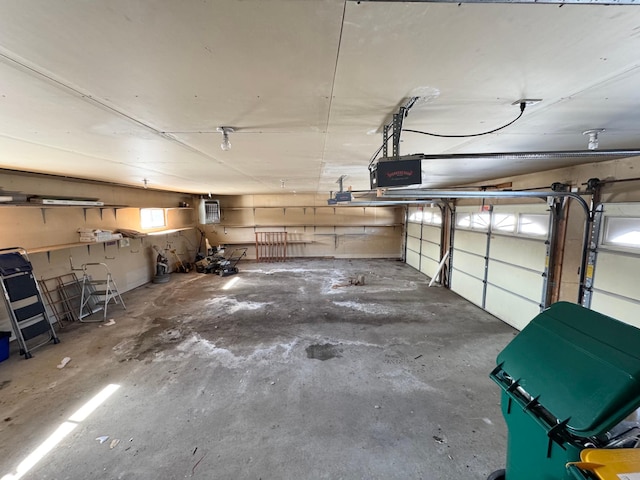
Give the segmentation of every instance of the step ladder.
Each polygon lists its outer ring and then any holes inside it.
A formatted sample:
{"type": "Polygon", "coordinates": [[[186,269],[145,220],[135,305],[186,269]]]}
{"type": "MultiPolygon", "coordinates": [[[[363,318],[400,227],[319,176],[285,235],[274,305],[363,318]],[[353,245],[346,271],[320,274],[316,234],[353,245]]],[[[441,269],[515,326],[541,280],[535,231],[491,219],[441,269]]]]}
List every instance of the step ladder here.
{"type": "Polygon", "coordinates": [[[32,357],[31,350],[44,345],[51,341],[56,345],[60,342],[47,311],[38,283],[35,278],[32,265],[25,249],[20,247],[0,248],[0,282],[4,295],[4,299],[14,333],[19,345],[20,353],[27,359],[32,357]],[[35,345],[31,342],[27,343],[30,339],[38,339],[39,343],[35,345]]]}
{"type": "Polygon", "coordinates": [[[113,301],[116,304],[120,303],[126,311],[126,306],[117,288],[116,284],[108,267],[105,263],[87,263],[82,265],[83,274],[79,315],[79,321],[85,323],[106,321],[108,304],[113,301]],[[90,320],[84,318],[100,310],[103,310],[103,320],[96,319],[90,320]],[[100,274],[105,275],[105,279],[96,279],[100,274]]]}

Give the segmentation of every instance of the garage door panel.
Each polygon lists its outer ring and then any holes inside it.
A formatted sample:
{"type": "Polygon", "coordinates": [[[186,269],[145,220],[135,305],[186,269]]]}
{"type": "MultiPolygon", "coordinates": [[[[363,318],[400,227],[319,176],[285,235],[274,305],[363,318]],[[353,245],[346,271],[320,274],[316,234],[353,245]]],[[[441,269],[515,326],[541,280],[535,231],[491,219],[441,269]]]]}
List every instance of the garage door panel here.
{"type": "Polygon", "coordinates": [[[521,298],[509,292],[503,290],[491,285],[487,285],[487,292],[485,309],[490,313],[520,330],[526,326],[540,311],[539,305],[521,298]]]}
{"type": "Polygon", "coordinates": [[[520,265],[526,268],[543,271],[545,267],[546,255],[546,246],[543,241],[537,240],[525,239],[511,236],[493,235],[491,239],[490,252],[490,257],[508,263],[520,265]]]}
{"type": "Polygon", "coordinates": [[[407,234],[414,237],[420,238],[421,234],[421,224],[418,224],[409,222],[407,225],[407,234]]]}
{"type": "Polygon", "coordinates": [[[407,240],[407,248],[416,252],[420,252],[420,243],[421,243],[419,239],[408,235],[407,240]]]}
{"type": "Polygon", "coordinates": [[[540,272],[535,272],[523,269],[513,265],[490,261],[488,271],[487,279],[489,283],[501,287],[514,293],[526,297],[538,303],[541,298],[543,284],[544,280],[540,272]]]}
{"type": "Polygon", "coordinates": [[[426,241],[422,241],[422,248],[421,253],[426,256],[437,261],[441,260],[440,259],[440,246],[426,241]]]}
{"type": "Polygon", "coordinates": [[[411,251],[412,250],[407,250],[406,255],[406,263],[410,265],[412,267],[419,270],[420,266],[420,257],[419,253],[411,251]]]}
{"type": "Polygon", "coordinates": [[[612,317],[636,327],[640,329],[640,305],[630,299],[628,300],[608,294],[607,292],[598,291],[594,294],[591,305],[591,309],[612,317]]]}
{"type": "Polygon", "coordinates": [[[640,257],[601,251],[598,255],[594,278],[594,288],[636,299],[639,295],[638,288],[638,281],[640,269],[640,257]]]}
{"type": "Polygon", "coordinates": [[[453,262],[454,270],[453,277],[458,272],[463,272],[479,278],[484,278],[485,262],[484,258],[464,252],[455,250],[454,255],[453,262]]]}
{"type": "Polygon", "coordinates": [[[428,225],[423,225],[422,230],[422,239],[427,240],[434,243],[440,244],[441,236],[441,231],[440,227],[436,227],[428,225]]]}
{"type": "Polygon", "coordinates": [[[458,230],[455,234],[454,244],[456,249],[478,254],[484,256],[486,253],[486,245],[487,237],[486,233],[470,232],[471,231],[458,230]]]}
{"type": "Polygon", "coordinates": [[[421,266],[420,271],[429,277],[433,278],[438,268],[439,264],[440,263],[422,255],[421,260],[421,266]]]}
{"type": "Polygon", "coordinates": [[[451,289],[460,295],[478,306],[482,306],[483,282],[460,271],[457,271],[455,275],[452,279],[451,289]]]}

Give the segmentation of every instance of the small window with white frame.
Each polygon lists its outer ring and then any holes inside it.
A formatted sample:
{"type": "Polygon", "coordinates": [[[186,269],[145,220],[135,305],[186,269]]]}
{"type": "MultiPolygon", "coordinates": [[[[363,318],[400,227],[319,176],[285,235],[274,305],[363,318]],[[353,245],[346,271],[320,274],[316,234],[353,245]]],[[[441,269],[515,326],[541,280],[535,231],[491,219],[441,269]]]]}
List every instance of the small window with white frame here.
{"type": "Polygon", "coordinates": [[[549,214],[543,214],[521,213],[518,218],[518,227],[517,232],[522,235],[541,236],[547,236],[549,229],[549,214]]]}
{"type": "Polygon", "coordinates": [[[608,216],[605,221],[605,226],[603,236],[603,244],[615,246],[636,248],[640,248],[640,218],[635,217],[620,217],[608,216]]]}
{"type": "Polygon", "coordinates": [[[461,213],[456,213],[456,226],[463,228],[477,230],[482,230],[486,231],[488,228],[491,216],[489,212],[471,213],[461,213]]]}
{"type": "Polygon", "coordinates": [[[421,223],[421,222],[423,218],[423,212],[420,210],[415,210],[410,213],[408,221],[415,223],[421,223]]]}
{"type": "Polygon", "coordinates": [[[515,230],[517,219],[516,215],[512,213],[494,213],[492,221],[492,229],[496,231],[508,233],[513,233],[515,230]]]}
{"type": "Polygon", "coordinates": [[[141,225],[142,229],[149,229],[165,227],[166,223],[165,210],[161,208],[141,208],[140,213],[141,225]]]}
{"type": "Polygon", "coordinates": [[[438,211],[431,210],[423,212],[423,222],[426,223],[434,225],[441,225],[442,223],[442,217],[440,212],[438,211]]]}

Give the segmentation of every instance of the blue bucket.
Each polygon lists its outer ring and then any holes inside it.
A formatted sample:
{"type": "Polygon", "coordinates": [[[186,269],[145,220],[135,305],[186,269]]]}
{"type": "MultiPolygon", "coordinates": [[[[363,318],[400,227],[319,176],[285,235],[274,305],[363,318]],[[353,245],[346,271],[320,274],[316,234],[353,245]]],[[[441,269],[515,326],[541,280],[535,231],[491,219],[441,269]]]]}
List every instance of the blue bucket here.
{"type": "Polygon", "coordinates": [[[9,359],[9,343],[11,332],[0,331],[0,362],[9,359]]]}

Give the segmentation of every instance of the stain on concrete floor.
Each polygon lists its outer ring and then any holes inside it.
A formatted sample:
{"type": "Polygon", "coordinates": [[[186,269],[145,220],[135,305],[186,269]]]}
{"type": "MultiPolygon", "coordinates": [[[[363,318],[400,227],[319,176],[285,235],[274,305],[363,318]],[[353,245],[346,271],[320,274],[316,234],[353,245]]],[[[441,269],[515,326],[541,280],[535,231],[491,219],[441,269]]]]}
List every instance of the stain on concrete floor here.
{"type": "Polygon", "coordinates": [[[334,358],[338,358],[342,357],[343,350],[336,345],[327,343],[320,345],[321,344],[316,344],[308,346],[305,350],[307,355],[307,358],[311,359],[315,359],[323,361],[328,360],[334,358]]]}
{"type": "Polygon", "coordinates": [[[111,382],[121,387],[70,434],[24,479],[122,478],[157,479],[160,471],[165,478],[291,478],[444,479],[469,480],[482,478],[504,465],[506,433],[499,406],[499,390],[488,378],[497,354],[514,335],[514,330],[446,289],[428,289],[427,278],[400,262],[385,260],[300,260],[272,267],[242,261],[234,288],[221,290],[229,279],[200,274],[173,275],[169,284],[146,285],[124,295],[128,310],[109,309],[117,325],[101,328],[96,324],[71,324],[59,333],[63,343],[35,350],[33,360],[21,360],[16,353],[0,365],[0,412],[12,421],[0,423],[0,477],[14,470],[19,462],[84,402],[111,382]],[[366,274],[367,285],[330,288],[358,274],[366,274]],[[66,355],[73,359],[63,370],[55,368],[66,355]],[[102,445],[94,439],[109,434],[110,441],[102,445]],[[434,436],[447,440],[445,445],[434,441],[434,436]],[[110,450],[111,439],[121,440],[110,450]]]}

